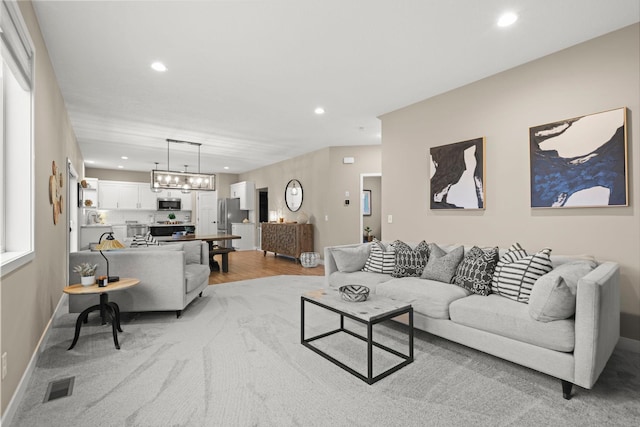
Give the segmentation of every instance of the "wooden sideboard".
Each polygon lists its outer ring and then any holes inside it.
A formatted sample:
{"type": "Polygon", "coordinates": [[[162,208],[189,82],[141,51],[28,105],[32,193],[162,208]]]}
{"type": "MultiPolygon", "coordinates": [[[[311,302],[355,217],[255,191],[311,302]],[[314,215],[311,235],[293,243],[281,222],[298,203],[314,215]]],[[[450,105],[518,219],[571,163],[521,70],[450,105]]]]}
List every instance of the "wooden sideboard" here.
{"type": "Polygon", "coordinates": [[[273,252],[275,255],[280,254],[292,257],[298,260],[301,253],[314,251],[313,224],[277,223],[261,223],[261,247],[266,257],[266,252],[273,252]]]}

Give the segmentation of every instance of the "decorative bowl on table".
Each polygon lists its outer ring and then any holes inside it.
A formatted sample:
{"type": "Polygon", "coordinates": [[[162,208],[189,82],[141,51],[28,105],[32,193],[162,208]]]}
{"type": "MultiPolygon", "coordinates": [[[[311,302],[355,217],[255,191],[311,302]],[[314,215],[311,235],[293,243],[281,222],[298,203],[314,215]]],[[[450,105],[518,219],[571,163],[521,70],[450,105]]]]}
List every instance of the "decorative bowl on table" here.
{"type": "Polygon", "coordinates": [[[366,301],[369,295],[370,290],[368,287],[360,285],[346,285],[340,287],[339,290],[341,296],[345,301],[352,302],[361,302],[366,301]]]}

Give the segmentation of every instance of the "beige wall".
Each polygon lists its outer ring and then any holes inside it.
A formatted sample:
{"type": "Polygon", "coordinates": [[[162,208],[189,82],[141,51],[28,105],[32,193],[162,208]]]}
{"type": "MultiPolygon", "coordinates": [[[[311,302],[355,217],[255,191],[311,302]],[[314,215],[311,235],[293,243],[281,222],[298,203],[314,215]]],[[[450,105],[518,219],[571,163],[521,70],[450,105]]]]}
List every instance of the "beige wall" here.
{"type": "MultiPolygon", "coordinates": [[[[82,174],[82,157],[67,116],[66,109],[30,2],[19,2],[20,7],[36,49],[35,72],[34,134],[35,146],[35,241],[36,255],[33,261],[3,277],[0,287],[1,297],[1,352],[7,352],[8,362],[8,375],[2,382],[1,406],[3,414],[12,397],[61,296],[66,279],[66,235],[67,211],[63,213],[58,224],[54,226],[52,219],[52,207],[49,202],[48,182],[51,171],[51,162],[55,161],[61,171],[66,171],[66,157],[70,158],[76,171],[82,174]]],[[[67,191],[66,180],[63,191],[67,191]]]]}
{"type": "Polygon", "coordinates": [[[284,202],[284,191],[289,179],[299,179],[303,188],[303,203],[299,212],[303,211],[310,217],[310,221],[314,226],[314,249],[322,254],[325,246],[358,242],[361,238],[359,208],[360,173],[379,173],[381,169],[380,146],[355,146],[351,147],[332,147],[320,150],[239,175],[239,181],[254,181],[257,189],[268,188],[269,210],[281,210],[286,221],[296,221],[298,213],[290,212],[284,202]],[[343,157],[355,157],[355,164],[343,164],[343,157]],[[345,191],[349,191],[350,206],[344,206],[345,191]]]}
{"type": "Polygon", "coordinates": [[[383,134],[383,217],[393,214],[393,224],[382,223],[384,239],[426,240],[507,247],[517,241],[530,251],[550,246],[555,254],[592,254],[602,260],[613,260],[621,264],[621,332],[624,337],[640,340],[640,190],[637,184],[640,167],[640,77],[640,25],[637,24],[405,108],[382,116],[383,134]],[[530,209],[528,127],[625,106],[629,108],[628,125],[630,207],[534,210],[530,209]],[[429,209],[429,147],[466,140],[486,136],[486,211],[433,211],[429,209]]]}

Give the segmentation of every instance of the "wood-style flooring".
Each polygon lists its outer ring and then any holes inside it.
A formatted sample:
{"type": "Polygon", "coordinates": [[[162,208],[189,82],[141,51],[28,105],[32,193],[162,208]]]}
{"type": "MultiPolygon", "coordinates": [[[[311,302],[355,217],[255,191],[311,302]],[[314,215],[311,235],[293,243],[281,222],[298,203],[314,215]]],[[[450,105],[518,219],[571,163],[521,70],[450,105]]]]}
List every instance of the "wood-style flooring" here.
{"type": "MultiPolygon", "coordinates": [[[[317,267],[309,268],[302,267],[300,263],[295,261],[291,258],[280,256],[276,256],[272,253],[268,253],[264,257],[262,251],[252,250],[247,251],[237,251],[229,253],[229,270],[226,274],[220,271],[212,271],[209,277],[209,285],[213,285],[230,282],[273,276],[280,275],[305,275],[324,276],[324,265],[318,265],[317,267]]],[[[221,265],[221,256],[218,255],[214,257],[221,265]]]]}

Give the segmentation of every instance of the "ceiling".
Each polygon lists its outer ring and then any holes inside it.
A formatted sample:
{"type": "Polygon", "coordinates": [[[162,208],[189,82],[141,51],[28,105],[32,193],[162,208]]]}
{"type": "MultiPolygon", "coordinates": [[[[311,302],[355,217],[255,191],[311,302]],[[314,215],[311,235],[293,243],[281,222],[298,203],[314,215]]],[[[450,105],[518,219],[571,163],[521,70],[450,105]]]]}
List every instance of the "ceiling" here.
{"type": "Polygon", "coordinates": [[[378,116],[623,27],[640,21],[639,0],[453,0],[223,0],[197,1],[86,1],[37,1],[33,3],[78,142],[89,167],[149,172],[157,161],[161,169],[198,171],[198,147],[165,142],[169,138],[200,143],[200,171],[216,173],[241,173],[330,146],[381,144],[381,128],[378,116]],[[520,17],[512,27],[500,28],[495,24],[499,14],[510,9],[520,17]],[[169,70],[160,74],[149,67],[153,61],[162,61],[169,70]],[[327,111],[322,115],[313,114],[318,105],[327,111]]]}

